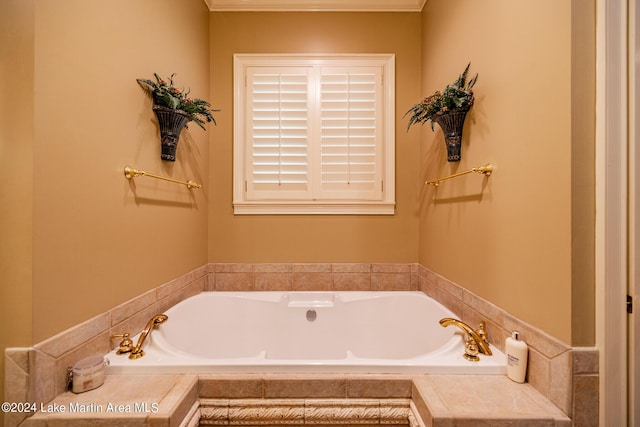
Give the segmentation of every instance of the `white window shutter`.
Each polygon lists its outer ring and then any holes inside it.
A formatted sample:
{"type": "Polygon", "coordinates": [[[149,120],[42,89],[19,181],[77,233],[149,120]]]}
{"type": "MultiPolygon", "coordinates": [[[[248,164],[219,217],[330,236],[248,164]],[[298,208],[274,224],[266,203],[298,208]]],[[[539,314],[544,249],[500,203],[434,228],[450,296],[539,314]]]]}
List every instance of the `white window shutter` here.
{"type": "Polygon", "coordinates": [[[293,199],[308,198],[311,190],[308,152],[310,136],[308,115],[310,98],[308,68],[299,67],[283,69],[275,67],[252,67],[247,70],[247,127],[246,132],[249,157],[247,155],[247,191],[249,199],[293,199]]]}
{"type": "Polygon", "coordinates": [[[329,199],[379,200],[381,196],[381,143],[382,133],[379,129],[382,123],[381,96],[382,90],[381,67],[322,67],[320,81],[320,130],[319,155],[315,158],[320,172],[319,183],[320,197],[329,199]]]}
{"type": "Polygon", "coordinates": [[[344,55],[283,54],[235,54],[234,59],[234,166],[233,201],[235,214],[393,214],[395,206],[394,173],[395,153],[394,55],[381,54],[344,55]]]}

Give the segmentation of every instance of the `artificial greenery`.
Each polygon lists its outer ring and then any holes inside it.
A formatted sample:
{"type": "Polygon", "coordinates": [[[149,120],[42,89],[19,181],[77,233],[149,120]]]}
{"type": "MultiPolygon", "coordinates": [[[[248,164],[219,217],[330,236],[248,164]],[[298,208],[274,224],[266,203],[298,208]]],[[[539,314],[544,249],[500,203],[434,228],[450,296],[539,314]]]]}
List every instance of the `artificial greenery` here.
{"type": "Polygon", "coordinates": [[[423,124],[430,120],[431,129],[434,130],[434,122],[437,117],[452,111],[468,111],[474,102],[474,95],[472,89],[478,79],[478,74],[467,80],[468,71],[470,67],[470,62],[463,72],[453,84],[447,85],[443,92],[437,91],[432,95],[423,99],[420,103],[415,105],[404,114],[406,115],[411,114],[407,128],[407,130],[413,125],[417,123],[423,124]]]}
{"type": "Polygon", "coordinates": [[[194,122],[205,130],[204,122],[211,122],[216,123],[212,113],[221,110],[210,110],[211,104],[203,99],[189,97],[190,90],[182,90],[174,87],[173,77],[175,73],[169,77],[168,82],[162,79],[158,74],[154,73],[156,81],[145,79],[136,79],[139,84],[152,99],[154,105],[160,105],[172,109],[181,110],[187,113],[194,122]]]}

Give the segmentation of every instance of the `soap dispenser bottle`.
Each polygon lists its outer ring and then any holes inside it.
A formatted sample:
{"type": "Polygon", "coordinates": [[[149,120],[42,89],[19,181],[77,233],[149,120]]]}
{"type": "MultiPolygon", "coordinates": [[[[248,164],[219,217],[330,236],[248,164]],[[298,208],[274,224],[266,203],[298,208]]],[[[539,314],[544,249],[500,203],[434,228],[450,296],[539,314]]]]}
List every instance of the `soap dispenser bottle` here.
{"type": "Polygon", "coordinates": [[[505,343],[505,351],[507,358],[507,375],[512,380],[519,383],[523,383],[525,379],[527,367],[528,355],[528,347],[526,343],[519,338],[519,332],[513,331],[511,337],[507,337],[505,343]]]}

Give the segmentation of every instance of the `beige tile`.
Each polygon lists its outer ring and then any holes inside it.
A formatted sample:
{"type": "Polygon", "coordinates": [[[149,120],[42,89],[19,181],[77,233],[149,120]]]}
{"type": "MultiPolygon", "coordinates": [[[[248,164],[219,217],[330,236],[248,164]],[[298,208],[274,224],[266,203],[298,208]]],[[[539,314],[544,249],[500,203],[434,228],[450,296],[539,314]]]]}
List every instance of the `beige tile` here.
{"type": "Polygon", "coordinates": [[[49,402],[44,405],[45,409],[57,406],[66,408],[65,412],[41,412],[32,417],[38,419],[46,419],[48,426],[148,426],[147,421],[148,415],[153,412],[154,405],[158,405],[158,414],[165,414],[166,419],[174,411],[176,402],[169,399],[162,401],[165,397],[170,396],[173,388],[180,383],[180,376],[174,375],[107,375],[104,384],[99,388],[78,394],[67,392],[58,395],[53,402],[49,402]]]}
{"type": "Polygon", "coordinates": [[[166,425],[169,427],[179,427],[181,420],[184,420],[191,409],[198,399],[198,377],[194,374],[180,376],[174,384],[158,403],[158,409],[163,408],[157,413],[151,412],[148,419],[150,427],[166,425]]]}
{"type": "Polygon", "coordinates": [[[142,310],[147,308],[156,302],[156,293],[155,289],[147,292],[124,303],[119,305],[111,310],[110,309],[111,319],[111,326],[115,325],[123,321],[142,310]]]}
{"type": "Polygon", "coordinates": [[[333,284],[333,289],[336,291],[369,291],[371,288],[371,273],[345,272],[340,272],[338,273],[334,272],[332,276],[333,284]]]}
{"type": "Polygon", "coordinates": [[[262,377],[247,375],[246,377],[226,376],[211,376],[201,375],[199,381],[199,395],[203,398],[210,398],[219,399],[224,398],[233,399],[262,398],[264,394],[264,386],[262,377]]]}
{"type": "Polygon", "coordinates": [[[254,269],[254,273],[293,273],[293,264],[281,263],[265,263],[263,264],[255,264],[254,269]]]}
{"type": "MultiPolygon", "coordinates": [[[[5,392],[4,397],[4,402],[34,402],[33,391],[37,376],[33,369],[34,350],[30,348],[10,348],[5,350],[4,381],[3,387],[5,392]]],[[[0,413],[0,417],[4,417],[5,426],[16,426],[25,420],[30,413],[18,412],[6,412],[0,413]]]]}
{"type": "Polygon", "coordinates": [[[72,350],[101,333],[108,331],[111,325],[110,313],[103,313],[93,318],[78,325],[68,329],[46,340],[35,345],[34,347],[43,352],[57,358],[61,356],[65,353],[72,350]]]}
{"type": "Polygon", "coordinates": [[[375,263],[371,265],[371,269],[372,273],[390,273],[407,274],[411,274],[411,264],[395,263],[375,263]]]}
{"type": "Polygon", "coordinates": [[[158,301],[178,292],[184,288],[189,287],[195,287],[202,290],[205,282],[201,281],[206,278],[206,274],[205,269],[199,268],[180,276],[174,280],[172,280],[155,288],[158,301]]]}
{"type": "Polygon", "coordinates": [[[543,332],[529,324],[518,319],[508,313],[504,312],[504,317],[503,326],[505,330],[510,331],[516,330],[520,332],[521,337],[529,346],[534,348],[544,356],[550,359],[570,349],[570,346],[551,336],[543,332]]]}
{"type": "Polygon", "coordinates": [[[162,299],[186,286],[185,282],[182,277],[178,277],[154,288],[153,291],[155,291],[157,300],[162,299]]]}
{"type": "Polygon", "coordinates": [[[432,298],[436,295],[437,289],[435,282],[423,276],[419,276],[418,281],[417,290],[422,292],[428,296],[432,298]]]}
{"type": "Polygon", "coordinates": [[[373,272],[371,276],[371,290],[376,291],[409,291],[411,288],[411,278],[409,273],[377,273],[373,272]]]}
{"type": "Polygon", "coordinates": [[[254,265],[245,263],[219,263],[214,265],[214,273],[254,273],[254,265]]]}
{"type": "Polygon", "coordinates": [[[33,376],[37,380],[33,382],[33,396],[29,399],[39,403],[42,402],[48,402],[54,399],[58,390],[56,387],[56,359],[44,353],[34,349],[33,354],[34,363],[33,364],[33,376]]]}
{"type": "Polygon", "coordinates": [[[8,348],[5,351],[4,391],[5,390],[4,400],[10,402],[26,402],[30,400],[29,392],[30,388],[30,360],[33,356],[33,350],[29,348],[8,348]]]}
{"type": "Polygon", "coordinates": [[[19,425],[21,427],[47,427],[47,420],[43,417],[39,417],[33,416],[25,420],[20,425],[20,421],[9,416],[14,415],[26,416],[26,414],[5,414],[5,419],[4,419],[6,427],[10,427],[19,425]]]}
{"type": "Polygon", "coordinates": [[[412,400],[419,416],[423,421],[427,427],[453,427],[453,416],[445,403],[430,383],[427,376],[424,376],[414,379],[412,391],[412,400]]]}
{"type": "Polygon", "coordinates": [[[437,287],[453,296],[454,297],[461,300],[463,299],[463,295],[465,291],[461,286],[443,277],[438,275],[436,278],[436,283],[437,287]]]}
{"type": "Polygon", "coordinates": [[[480,317],[488,322],[492,322],[496,327],[502,329],[503,323],[503,310],[472,293],[465,290],[462,295],[462,299],[465,304],[473,308],[478,313],[480,317]]]}
{"type": "Polygon", "coordinates": [[[215,291],[215,273],[212,272],[207,275],[207,278],[206,291],[212,292],[210,291],[215,291]]]}
{"type": "Polygon", "coordinates": [[[195,281],[200,279],[208,274],[207,268],[206,265],[199,267],[179,277],[184,281],[185,284],[189,284],[195,281]]]}
{"type": "Polygon", "coordinates": [[[574,371],[574,374],[597,374],[599,371],[599,350],[594,347],[573,347],[574,361],[573,367],[574,371]]]}
{"type": "Polygon", "coordinates": [[[215,279],[215,291],[253,291],[255,286],[254,281],[254,272],[241,272],[216,272],[215,279]]]}
{"type": "Polygon", "coordinates": [[[164,313],[164,312],[178,303],[188,298],[196,295],[204,291],[205,285],[205,279],[203,278],[193,282],[190,284],[170,294],[168,294],[163,298],[158,298],[157,305],[158,313],[164,313]]]}
{"type": "Polygon", "coordinates": [[[332,269],[333,273],[370,273],[373,265],[366,263],[338,263],[336,264],[332,264],[332,269]]]}
{"type": "Polygon", "coordinates": [[[297,263],[292,265],[295,273],[332,273],[332,264],[324,263],[297,263]]]}
{"type": "Polygon", "coordinates": [[[294,278],[293,273],[285,272],[255,272],[255,291],[289,291],[293,289],[294,278]]]}
{"type": "Polygon", "coordinates": [[[573,351],[567,351],[550,360],[550,379],[549,383],[550,389],[549,399],[565,413],[571,415],[572,398],[573,370],[573,351]]]}
{"type": "Polygon", "coordinates": [[[465,375],[445,376],[436,375],[428,377],[428,381],[446,404],[451,413],[455,415],[456,425],[471,425],[474,420],[478,426],[489,426],[532,425],[533,421],[540,426],[548,425],[552,427],[555,421],[553,415],[544,410],[537,400],[530,398],[529,394],[531,386],[527,384],[518,384],[501,375],[465,375]],[[467,419],[469,422],[460,422],[467,419]]]}
{"type": "Polygon", "coordinates": [[[439,288],[437,288],[434,296],[433,297],[434,299],[457,315],[457,316],[461,316],[463,309],[464,305],[461,299],[455,297],[449,293],[439,288]]]}
{"type": "Polygon", "coordinates": [[[33,350],[29,347],[16,347],[12,348],[5,348],[5,360],[10,360],[20,369],[24,372],[28,374],[30,367],[30,352],[33,350]]]}
{"type": "Polygon", "coordinates": [[[333,290],[333,285],[332,274],[329,272],[295,272],[294,277],[293,290],[300,291],[329,291],[333,290]]]}
{"type": "Polygon", "coordinates": [[[346,397],[346,380],[344,376],[326,377],[319,378],[309,377],[300,377],[266,376],[264,386],[264,398],[342,398],[346,397]]]}
{"type": "Polygon", "coordinates": [[[432,271],[423,267],[424,266],[420,266],[419,269],[419,273],[421,277],[424,277],[424,279],[431,283],[436,284],[438,275],[432,271]]]}
{"type": "MultiPolygon", "coordinates": [[[[554,427],[571,427],[574,425],[571,419],[567,417],[567,418],[560,419],[556,419],[555,422],[554,427]]],[[[578,427],[580,427],[576,424],[575,426],[578,427]]]]}
{"type": "Polygon", "coordinates": [[[551,386],[550,381],[550,375],[551,371],[550,360],[539,353],[538,351],[531,347],[529,347],[528,356],[528,363],[526,381],[536,388],[540,393],[549,398],[551,386]]]}
{"type": "Polygon", "coordinates": [[[412,383],[410,378],[389,379],[384,376],[376,376],[364,378],[356,376],[351,376],[347,375],[347,398],[407,398],[411,397],[412,383]]]}
{"type": "Polygon", "coordinates": [[[412,273],[410,277],[410,290],[413,291],[419,291],[419,277],[416,275],[412,273]]]}
{"type": "Polygon", "coordinates": [[[595,375],[579,375],[574,378],[573,419],[575,426],[586,427],[597,427],[599,418],[599,378],[595,375]]]}
{"type": "Polygon", "coordinates": [[[532,400],[536,402],[540,407],[541,411],[549,415],[555,422],[555,426],[562,426],[568,421],[570,426],[571,421],[565,412],[561,410],[548,399],[539,393],[534,387],[529,384],[525,384],[522,388],[523,392],[532,400]]]}

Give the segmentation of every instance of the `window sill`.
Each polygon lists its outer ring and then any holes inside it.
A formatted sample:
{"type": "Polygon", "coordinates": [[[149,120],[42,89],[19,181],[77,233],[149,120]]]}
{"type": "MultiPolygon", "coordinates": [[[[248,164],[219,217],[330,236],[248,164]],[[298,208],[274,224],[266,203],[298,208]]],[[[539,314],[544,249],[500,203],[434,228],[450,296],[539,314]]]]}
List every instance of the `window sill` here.
{"type": "Polygon", "coordinates": [[[395,215],[395,202],[343,203],[345,202],[307,203],[300,203],[250,202],[243,202],[239,203],[234,203],[234,214],[237,215],[395,215]]]}

